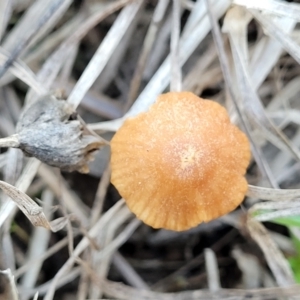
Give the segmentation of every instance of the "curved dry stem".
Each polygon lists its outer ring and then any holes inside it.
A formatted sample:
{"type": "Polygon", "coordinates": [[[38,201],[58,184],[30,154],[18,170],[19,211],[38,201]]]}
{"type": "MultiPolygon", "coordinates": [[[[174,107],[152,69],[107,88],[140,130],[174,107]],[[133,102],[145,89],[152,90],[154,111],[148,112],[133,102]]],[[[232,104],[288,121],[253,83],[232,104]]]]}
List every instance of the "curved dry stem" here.
{"type": "Polygon", "coordinates": [[[0,148],[19,148],[19,142],[18,135],[16,134],[5,138],[0,139],[0,148]]]}

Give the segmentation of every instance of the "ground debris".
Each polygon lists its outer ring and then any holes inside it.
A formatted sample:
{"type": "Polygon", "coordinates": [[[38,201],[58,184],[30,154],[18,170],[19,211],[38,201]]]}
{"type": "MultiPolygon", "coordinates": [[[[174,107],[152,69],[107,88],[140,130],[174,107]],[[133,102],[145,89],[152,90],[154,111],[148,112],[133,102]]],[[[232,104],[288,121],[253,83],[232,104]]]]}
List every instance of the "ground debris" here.
{"type": "Polygon", "coordinates": [[[28,156],[32,156],[47,164],[61,169],[67,171],[71,171],[78,170],[79,172],[86,173],[89,171],[88,164],[93,158],[92,153],[108,143],[105,140],[89,131],[81,119],[71,105],[64,100],[59,100],[51,95],[45,95],[28,107],[23,113],[17,125],[16,131],[19,142],[19,148],[28,156]]]}

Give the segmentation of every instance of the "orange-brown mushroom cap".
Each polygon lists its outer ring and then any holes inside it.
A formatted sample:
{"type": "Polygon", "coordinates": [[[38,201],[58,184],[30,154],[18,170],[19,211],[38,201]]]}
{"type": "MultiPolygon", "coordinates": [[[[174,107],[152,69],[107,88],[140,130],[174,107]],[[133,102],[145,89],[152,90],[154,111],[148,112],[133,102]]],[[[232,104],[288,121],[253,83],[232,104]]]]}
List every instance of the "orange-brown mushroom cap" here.
{"type": "Polygon", "coordinates": [[[127,120],[111,140],[111,153],[112,182],[126,202],[130,210],[140,219],[147,224],[155,228],[162,228],[180,231],[188,229],[197,225],[202,222],[207,222],[232,211],[242,202],[247,190],[247,183],[244,177],[250,158],[250,146],[246,135],[231,123],[225,108],[213,101],[202,99],[189,92],[171,92],[159,96],[156,102],[149,111],[127,120]]]}

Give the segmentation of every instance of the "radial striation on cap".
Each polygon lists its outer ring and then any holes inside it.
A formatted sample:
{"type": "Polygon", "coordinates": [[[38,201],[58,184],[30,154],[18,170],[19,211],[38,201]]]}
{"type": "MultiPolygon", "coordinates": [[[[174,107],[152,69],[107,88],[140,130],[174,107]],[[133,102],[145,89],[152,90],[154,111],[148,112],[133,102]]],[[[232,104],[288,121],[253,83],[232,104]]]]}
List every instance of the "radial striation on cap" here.
{"type": "Polygon", "coordinates": [[[247,182],[244,176],[250,160],[250,146],[246,135],[231,123],[227,111],[222,106],[213,101],[202,99],[189,92],[171,92],[159,96],[156,102],[148,111],[126,121],[113,138],[111,142],[111,153],[112,182],[126,202],[130,210],[140,219],[147,224],[155,228],[162,228],[179,231],[186,230],[197,225],[202,222],[208,222],[232,211],[243,201],[247,188],[247,182]]]}

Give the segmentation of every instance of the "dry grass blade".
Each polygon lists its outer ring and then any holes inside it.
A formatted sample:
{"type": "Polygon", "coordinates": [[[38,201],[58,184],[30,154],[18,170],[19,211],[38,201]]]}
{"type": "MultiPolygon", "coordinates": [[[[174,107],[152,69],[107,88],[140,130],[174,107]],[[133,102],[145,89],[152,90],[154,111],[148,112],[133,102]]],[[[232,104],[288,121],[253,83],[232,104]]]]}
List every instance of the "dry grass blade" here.
{"type": "Polygon", "coordinates": [[[60,175],[54,173],[52,169],[46,165],[42,165],[39,169],[38,173],[44,181],[49,187],[58,199],[62,199],[64,204],[70,212],[74,213],[84,226],[85,226],[89,223],[88,218],[88,214],[89,210],[82,202],[78,196],[70,191],[66,183],[60,175]]]}
{"type": "MultiPolygon", "coordinates": [[[[22,61],[18,60],[15,60],[9,70],[18,78],[24,82],[30,87],[37,93],[39,94],[46,93],[46,89],[43,86],[37,79],[35,75],[22,61]]],[[[3,49],[0,49],[0,61],[1,65],[4,64],[8,56],[4,54],[3,49]]]]}
{"type": "MultiPolygon", "coordinates": [[[[87,33],[90,30],[109,15],[113,13],[125,5],[134,0],[121,0],[107,6],[106,9],[98,11],[95,13],[84,23],[67,39],[62,43],[59,47],[46,61],[41,69],[38,73],[38,78],[40,82],[43,82],[43,86],[47,89],[50,89],[54,82],[61,68],[67,57],[68,53],[87,33]]],[[[36,99],[32,91],[27,94],[26,99],[26,103],[28,104],[36,99]]]]}
{"type": "Polygon", "coordinates": [[[2,166],[5,166],[6,162],[6,153],[2,153],[1,155],[0,153],[0,169],[4,167],[2,166]]]}
{"type": "MultiPolygon", "coordinates": [[[[82,270],[82,272],[80,276],[78,290],[77,295],[77,299],[79,300],[83,300],[87,299],[88,295],[89,288],[90,284],[89,279],[87,272],[86,272],[82,270]]],[[[83,258],[87,257],[84,254],[83,253],[83,258]]]]}
{"type": "Polygon", "coordinates": [[[145,68],[146,64],[154,43],[160,26],[165,16],[166,11],[169,4],[169,0],[160,0],[156,7],[144,41],[143,47],[141,51],[135,71],[132,78],[129,92],[128,99],[126,104],[125,111],[130,107],[136,98],[142,79],[142,75],[145,68]]]}
{"type": "MultiPolygon", "coordinates": [[[[29,290],[24,290],[20,289],[20,292],[28,297],[33,297],[38,291],[40,296],[44,295],[47,291],[52,282],[53,281],[49,281],[33,289],[29,290]]],[[[75,267],[59,281],[58,285],[58,289],[59,288],[73,281],[79,276],[81,271],[82,271],[80,267],[75,267]]]]}
{"type": "Polygon", "coordinates": [[[290,154],[298,160],[300,159],[300,152],[268,118],[260,99],[255,91],[255,88],[252,86],[248,68],[247,67],[244,55],[244,48],[240,47],[240,35],[238,29],[240,23],[244,23],[244,19],[240,13],[239,9],[237,7],[230,10],[231,13],[227,14],[224,23],[225,28],[229,35],[231,48],[236,72],[236,76],[240,93],[242,97],[243,105],[246,113],[251,121],[255,123],[268,139],[272,140],[275,145],[290,152],[290,154]],[[236,22],[239,22],[237,25],[236,22]]]}
{"type": "MultiPolygon", "coordinates": [[[[170,82],[170,78],[169,74],[171,61],[169,57],[164,61],[159,69],[149,82],[134,104],[125,117],[130,117],[142,112],[148,109],[151,104],[155,101],[157,96],[164,91],[164,90],[170,82]]],[[[205,15],[203,10],[202,17],[194,28],[190,31],[188,36],[181,36],[179,48],[180,50],[179,54],[179,58],[180,66],[182,66],[190,56],[196,48],[203,40],[208,33],[211,28],[207,15],[205,15]]],[[[215,2],[214,1],[212,9],[215,13],[218,19],[227,9],[230,3],[227,0],[215,2]]]]}
{"type": "Polygon", "coordinates": [[[248,189],[247,196],[253,198],[261,199],[263,200],[282,201],[286,201],[294,199],[300,197],[300,189],[274,189],[261,187],[250,185],[249,184],[248,189]]]}
{"type": "Polygon", "coordinates": [[[232,255],[237,262],[238,266],[242,273],[242,277],[243,287],[250,289],[259,288],[261,279],[262,277],[262,267],[261,267],[258,259],[254,255],[248,254],[244,252],[240,249],[236,248],[232,251],[232,255]]]}
{"type": "MultiPolygon", "coordinates": [[[[85,96],[82,101],[81,100],[80,106],[100,116],[108,119],[112,119],[119,118],[122,114],[122,107],[112,99],[103,94],[99,93],[95,93],[91,89],[85,96]]],[[[69,83],[64,87],[66,87],[66,91],[69,93],[72,89],[74,85],[73,85],[69,83]]],[[[59,83],[58,86],[60,86],[59,83]]]]}
{"type": "Polygon", "coordinates": [[[248,297],[251,297],[253,299],[267,300],[276,298],[280,297],[291,296],[298,296],[300,291],[299,286],[291,286],[287,288],[275,288],[244,290],[235,289],[229,290],[223,289],[217,292],[212,292],[205,290],[200,290],[188,291],[176,293],[158,293],[150,291],[140,290],[135,289],[131,287],[118,283],[107,281],[104,282],[95,276],[95,274],[92,274],[92,278],[99,284],[103,284],[105,290],[105,294],[112,297],[119,299],[130,300],[148,300],[152,299],[161,300],[203,300],[212,299],[243,300],[248,297]]]}
{"type": "Polygon", "coordinates": [[[4,181],[13,185],[15,185],[16,182],[21,173],[21,171],[23,167],[23,156],[22,152],[17,149],[10,148],[7,152],[7,159],[6,166],[3,172],[3,177],[4,181]]]}
{"type": "MultiPolygon", "coordinates": [[[[32,158],[28,162],[23,171],[16,184],[16,188],[25,193],[31,183],[41,163],[37,160],[32,158]]],[[[0,229],[9,216],[13,215],[16,210],[16,204],[12,201],[7,201],[0,209],[0,229]]]]}
{"type": "MultiPolygon", "coordinates": [[[[35,228],[29,245],[29,249],[27,255],[26,261],[34,260],[45,252],[47,249],[51,234],[52,233],[44,228],[35,228]]],[[[33,288],[36,284],[39,275],[41,271],[42,263],[41,261],[31,265],[31,267],[22,278],[21,283],[22,287],[27,288],[33,288]]],[[[43,209],[48,219],[52,219],[49,213],[50,208],[53,204],[53,199],[54,199],[53,195],[49,190],[45,190],[42,195],[43,209]]]]}
{"type": "Polygon", "coordinates": [[[12,13],[12,1],[8,0],[4,0],[0,2],[0,41],[1,41],[6,28],[12,13]]]}
{"type": "Polygon", "coordinates": [[[61,1],[62,0],[48,1],[40,0],[35,3],[35,5],[32,5],[18,25],[5,41],[4,46],[5,49],[10,51],[10,55],[3,65],[0,69],[0,77],[2,76],[14,61],[29,44],[37,35],[37,33],[44,32],[48,29],[51,24],[66,10],[71,3],[71,0],[67,0],[61,1]]]}
{"type": "MultiPolygon", "coordinates": [[[[18,282],[15,291],[18,299],[75,299],[182,300],[220,299],[241,300],[299,299],[300,286],[295,284],[299,267],[295,241],[300,240],[300,228],[296,226],[300,213],[300,149],[299,95],[300,91],[300,31],[298,27],[300,4],[279,0],[160,0],[154,1],[132,0],[97,1],[49,0],[0,0],[0,153],[0,270],[11,270],[11,278],[18,282]],[[110,181],[109,147],[101,149],[92,162],[92,155],[110,142],[100,139],[94,131],[116,131],[128,119],[148,110],[158,97],[170,89],[176,91],[185,90],[205,99],[216,101],[227,110],[231,122],[245,132],[250,141],[252,158],[246,176],[248,188],[244,205],[231,213],[183,232],[154,230],[135,217],[110,181]],[[87,136],[98,145],[84,147],[84,164],[72,163],[77,156],[74,152],[87,136]],[[56,128],[62,121],[77,126],[76,134],[61,134],[56,128]],[[67,109],[58,111],[48,106],[54,98],[67,109]],[[52,111],[57,112],[56,122],[48,121],[52,111]],[[28,131],[36,143],[27,141],[28,131]],[[116,281],[124,280],[128,286],[116,281]],[[51,152],[51,160],[45,158],[51,152]]],[[[0,273],[0,299],[13,299],[8,293],[14,284],[7,274],[0,273]]],[[[137,185],[141,192],[148,192],[147,183],[137,185]]],[[[104,133],[107,140],[113,139],[114,133],[104,133]]],[[[220,153],[227,155],[226,149],[219,148],[220,153]]],[[[151,137],[154,143],[157,137],[154,132],[151,137]]],[[[137,195],[134,189],[129,193],[137,195]]]]}
{"type": "Polygon", "coordinates": [[[7,296],[9,300],[19,300],[18,291],[15,283],[14,276],[12,274],[10,269],[9,269],[1,271],[0,269],[0,274],[1,274],[7,277],[9,284],[9,290],[7,296]]]}
{"type": "Polygon", "coordinates": [[[139,289],[146,290],[150,290],[149,286],[148,285],[137,273],[134,269],[127,261],[119,252],[116,252],[113,257],[112,264],[113,262],[114,267],[118,269],[125,281],[129,283],[132,286],[139,289]]]}
{"type": "MultiPolygon", "coordinates": [[[[98,254],[98,260],[101,255],[101,259],[103,259],[108,255],[110,255],[128,239],[141,223],[141,221],[137,219],[133,219],[123,230],[117,237],[100,252],[98,254]]],[[[128,216],[126,216],[126,220],[127,218],[132,216],[131,212],[127,211],[129,212],[128,216]]]]}
{"type": "Polygon", "coordinates": [[[3,88],[2,90],[4,94],[4,101],[6,104],[11,116],[12,116],[12,122],[17,122],[21,112],[21,102],[19,97],[13,88],[9,87],[5,87],[7,88],[3,88]]]}
{"type": "Polygon", "coordinates": [[[300,203],[297,199],[293,201],[275,202],[270,202],[258,203],[251,207],[250,211],[249,209],[249,214],[254,214],[254,219],[261,222],[265,221],[269,221],[278,218],[300,215],[300,203]]]}
{"type": "Polygon", "coordinates": [[[69,94],[68,102],[76,108],[80,103],[83,97],[103,70],[107,63],[113,53],[135,17],[139,10],[143,4],[143,1],[139,0],[124,8],[102,42],[89,64],[78,81],[70,95],[69,94]]]}
{"type": "Polygon", "coordinates": [[[263,17],[261,13],[260,13],[254,10],[250,10],[253,15],[259,22],[262,26],[264,30],[265,34],[266,34],[277,40],[286,51],[300,64],[300,47],[297,43],[292,40],[292,38],[285,34],[285,33],[280,27],[276,25],[270,17],[265,15],[263,17]]]}
{"type": "Polygon", "coordinates": [[[267,231],[263,225],[252,218],[248,218],[247,223],[247,227],[251,236],[257,243],[260,247],[264,254],[270,268],[279,286],[287,286],[295,284],[294,276],[290,267],[288,263],[285,258],[269,235],[267,231]]]}
{"type": "MultiPolygon", "coordinates": [[[[85,237],[80,242],[73,251],[72,255],[63,266],[57,273],[53,279],[51,284],[44,299],[45,300],[52,300],[56,289],[59,282],[62,276],[71,269],[77,258],[90,244],[89,238],[85,237]]],[[[88,234],[90,238],[94,238],[99,235],[99,233],[105,226],[118,212],[124,205],[124,200],[121,200],[117,203],[101,217],[95,225],[89,230],[88,234]]]]}
{"type": "Polygon", "coordinates": [[[80,261],[89,275],[93,282],[99,286],[103,286],[106,295],[121,300],[148,300],[152,299],[159,300],[201,300],[212,299],[243,300],[246,298],[251,297],[251,299],[267,300],[279,297],[293,296],[297,296],[300,290],[299,286],[292,285],[287,288],[272,288],[260,289],[244,290],[238,289],[230,290],[222,289],[216,292],[212,292],[205,290],[197,290],[174,293],[161,293],[138,289],[133,288],[120,283],[113,282],[99,278],[96,273],[92,270],[90,266],[83,261],[80,261]]]}
{"type": "Polygon", "coordinates": [[[17,135],[13,135],[5,138],[0,139],[0,148],[17,148],[19,147],[19,143],[17,135]]]}
{"type": "Polygon", "coordinates": [[[292,240],[288,237],[282,234],[278,233],[274,231],[269,231],[271,237],[282,251],[285,253],[296,254],[296,250],[292,240]]]}
{"type": "Polygon", "coordinates": [[[41,264],[48,258],[53,255],[67,245],[69,241],[68,242],[68,237],[65,237],[65,238],[58,242],[47,250],[42,255],[34,257],[33,259],[29,260],[26,262],[19,268],[14,272],[14,275],[17,280],[19,278],[30,269],[32,265],[36,263],[37,264],[41,263],[41,264]]]}
{"type": "Polygon", "coordinates": [[[16,188],[17,188],[23,192],[25,193],[32,182],[32,181],[36,174],[38,169],[41,164],[37,159],[31,158],[27,161],[27,163],[23,169],[21,176],[19,178],[16,183],[16,188]]]}
{"type": "Polygon", "coordinates": [[[149,55],[149,58],[144,71],[143,78],[148,82],[156,72],[160,66],[162,61],[166,58],[167,53],[169,53],[170,49],[170,38],[172,22],[172,13],[168,9],[165,14],[165,18],[162,21],[160,29],[157,33],[157,36],[154,42],[152,51],[149,55]]]}
{"type": "Polygon", "coordinates": [[[298,110],[288,109],[284,111],[275,111],[268,114],[269,117],[273,119],[275,119],[281,124],[280,127],[284,127],[288,124],[290,123],[294,123],[298,125],[300,125],[300,113],[298,110]]]}
{"type": "Polygon", "coordinates": [[[78,54],[79,47],[79,43],[76,44],[75,43],[72,49],[70,49],[69,55],[63,65],[62,69],[58,78],[58,83],[59,81],[61,86],[66,86],[71,78],[72,78],[71,73],[78,54]]]}
{"type": "MultiPolygon", "coordinates": [[[[32,3],[22,16],[22,17],[13,29],[10,31],[3,44],[6,49],[14,53],[17,45],[17,40],[21,44],[23,44],[27,47],[31,46],[35,43],[53,27],[59,19],[65,12],[72,2],[71,0],[56,1],[48,0],[39,0],[32,3]]],[[[23,51],[24,49],[20,49],[23,51]]]]}
{"type": "MultiPolygon", "coordinates": [[[[68,37],[73,34],[74,27],[77,28],[85,19],[85,14],[82,12],[77,15],[64,26],[61,28],[59,28],[48,36],[46,39],[41,41],[38,47],[34,47],[33,49],[30,49],[29,53],[25,53],[24,57],[22,57],[22,61],[30,67],[40,63],[40,61],[47,58],[56,47],[68,37]]],[[[9,73],[6,73],[0,80],[0,86],[4,86],[14,80],[15,76],[9,73]]]]}
{"type": "Polygon", "coordinates": [[[190,31],[194,29],[197,25],[199,21],[203,18],[203,15],[205,15],[205,11],[206,7],[205,6],[201,0],[197,0],[193,8],[190,13],[190,15],[183,30],[182,35],[184,36],[188,36],[190,31]]]}
{"type": "MultiPolygon", "coordinates": [[[[107,277],[108,272],[112,257],[112,256],[117,249],[119,247],[128,239],[140,224],[141,223],[138,219],[133,219],[122,231],[118,236],[114,239],[117,229],[130,217],[132,216],[131,212],[125,206],[125,210],[120,210],[119,213],[115,217],[117,221],[113,224],[108,224],[107,229],[102,232],[99,236],[100,238],[98,242],[102,249],[101,251],[92,253],[92,262],[91,264],[96,271],[97,275],[101,278],[107,277]]],[[[103,292],[99,286],[91,286],[90,291],[90,298],[97,299],[101,297],[103,292]]]]}
{"type": "Polygon", "coordinates": [[[94,203],[93,207],[91,211],[90,224],[94,225],[99,218],[102,212],[105,198],[110,182],[111,173],[110,166],[108,165],[102,175],[100,182],[99,182],[97,191],[95,196],[94,203]]]}
{"type": "Polygon", "coordinates": [[[274,0],[269,0],[265,1],[255,0],[250,1],[246,0],[233,0],[233,3],[239,5],[243,6],[249,9],[252,9],[261,10],[265,13],[268,13],[280,16],[291,18],[300,21],[300,5],[297,3],[286,3],[282,1],[274,0]]]}
{"type": "Polygon", "coordinates": [[[259,147],[257,147],[251,134],[250,125],[248,121],[244,116],[238,100],[233,89],[234,84],[231,75],[228,60],[226,55],[220,30],[216,21],[215,15],[213,13],[211,5],[209,0],[205,0],[210,21],[212,25],[212,31],[217,50],[219,57],[221,68],[226,86],[227,89],[232,100],[241,122],[244,128],[251,143],[254,157],[259,167],[262,172],[273,186],[276,186],[276,182],[273,176],[267,163],[263,158],[263,156],[259,147]]]}
{"type": "MultiPolygon", "coordinates": [[[[282,45],[271,37],[263,36],[258,42],[254,48],[253,51],[250,64],[251,80],[253,86],[256,90],[260,86],[277,63],[279,59],[282,52],[282,45]]],[[[278,19],[273,20],[286,34],[290,34],[296,23],[293,19],[287,18],[282,18],[278,19]]]]}
{"type": "Polygon", "coordinates": [[[220,277],[217,260],[215,253],[211,249],[207,248],[204,252],[206,270],[208,281],[208,286],[210,291],[215,292],[216,292],[221,289],[220,278],[220,277]]]}
{"type": "Polygon", "coordinates": [[[170,49],[171,53],[171,74],[170,91],[181,91],[182,89],[182,77],[180,64],[179,59],[179,51],[180,29],[180,18],[181,16],[180,11],[181,9],[179,0],[173,0],[172,24],[171,39],[171,45],[170,49]]]}
{"type": "MultiPolygon", "coordinates": [[[[129,228],[129,236],[131,236],[132,223],[138,220],[132,220],[127,227],[123,229],[119,236],[114,239],[118,229],[131,215],[130,211],[125,207],[115,215],[115,222],[112,224],[107,224],[106,226],[98,236],[96,240],[100,247],[102,251],[92,252],[91,259],[91,264],[96,271],[97,275],[101,278],[107,277],[109,269],[111,262],[112,256],[115,251],[114,247],[118,247],[120,239],[119,237],[125,235],[125,241],[127,236],[126,232],[128,232],[127,228],[129,228]]],[[[91,285],[89,296],[96,299],[101,298],[103,292],[99,286],[91,285]]],[[[133,223],[133,232],[135,228],[133,223]]],[[[123,243],[121,240],[121,244],[123,243]]]]}
{"type": "Polygon", "coordinates": [[[187,90],[195,93],[196,94],[201,94],[206,87],[210,86],[211,82],[215,80],[219,83],[222,79],[222,72],[218,66],[214,67],[210,66],[217,58],[217,53],[214,45],[210,47],[203,53],[194,66],[184,78],[183,86],[183,90],[187,90]],[[199,79],[201,76],[202,80],[200,82],[199,79]]]}
{"type": "MultiPolygon", "coordinates": [[[[121,126],[126,118],[134,116],[148,109],[150,105],[154,103],[156,97],[164,91],[170,82],[170,71],[171,65],[170,56],[168,56],[146,86],[126,115],[123,118],[101,123],[90,124],[88,127],[96,131],[98,130],[115,131],[121,126]]],[[[182,67],[196,48],[203,40],[210,30],[210,25],[208,17],[202,9],[201,18],[194,28],[186,36],[182,35],[179,46],[180,50],[179,57],[179,63],[182,67]]],[[[221,17],[230,5],[230,1],[222,0],[223,1],[214,2],[212,8],[217,18],[221,17]]],[[[203,1],[201,6],[204,6],[203,1]]],[[[197,9],[195,5],[194,10],[197,9]]]]}
{"type": "Polygon", "coordinates": [[[42,208],[34,201],[28,196],[20,190],[13,186],[5,182],[0,181],[0,187],[6,195],[10,197],[30,221],[34,226],[38,226],[43,227],[52,231],[55,232],[59,230],[65,226],[66,220],[62,218],[54,223],[48,221],[44,213],[42,208]]]}

